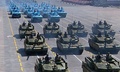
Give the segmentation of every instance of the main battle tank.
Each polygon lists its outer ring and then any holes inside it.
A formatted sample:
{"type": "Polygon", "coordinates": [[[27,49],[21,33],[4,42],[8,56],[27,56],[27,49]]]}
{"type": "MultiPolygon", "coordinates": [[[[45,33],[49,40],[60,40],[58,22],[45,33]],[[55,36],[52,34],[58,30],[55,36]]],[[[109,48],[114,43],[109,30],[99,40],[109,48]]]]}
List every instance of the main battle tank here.
{"type": "Polygon", "coordinates": [[[109,34],[113,36],[115,35],[115,31],[112,29],[111,28],[112,25],[108,24],[105,20],[104,23],[100,21],[98,24],[94,24],[92,28],[93,34],[98,34],[100,31],[102,35],[103,34],[104,34],[105,31],[109,34]]]}
{"type": "Polygon", "coordinates": [[[62,16],[60,17],[62,18],[66,18],[67,13],[64,11],[63,7],[58,7],[58,10],[57,8],[58,15],[62,16]]]}
{"type": "Polygon", "coordinates": [[[60,21],[60,17],[57,12],[53,11],[52,10],[48,16],[48,21],[51,22],[59,22],[60,21]]]}
{"type": "Polygon", "coordinates": [[[82,64],[83,72],[120,72],[120,64],[118,60],[114,57],[108,53],[105,57],[103,54],[103,56],[99,54],[97,56],[90,58],[92,57],[85,57],[85,61],[82,62],[82,64]]]}
{"type": "Polygon", "coordinates": [[[105,35],[101,35],[101,33],[97,34],[99,35],[91,35],[88,41],[89,43],[90,48],[91,48],[95,50],[100,51],[100,49],[103,50],[115,50],[119,48],[119,46],[114,40],[115,38],[106,33],[105,35]]]}
{"type": "Polygon", "coordinates": [[[19,26],[19,34],[20,38],[25,38],[25,36],[27,36],[32,35],[30,34],[36,35],[36,31],[34,30],[34,26],[29,22],[27,26],[25,22],[23,22],[23,24],[19,26]]]}
{"type": "Polygon", "coordinates": [[[75,21],[71,24],[69,24],[67,28],[68,34],[72,35],[76,34],[74,35],[81,36],[87,36],[88,33],[86,29],[85,31],[84,24],[83,26],[79,20],[77,25],[75,21]]]}
{"type": "Polygon", "coordinates": [[[51,35],[55,37],[59,37],[57,36],[61,34],[61,31],[59,25],[55,23],[51,24],[49,21],[49,23],[44,25],[43,32],[46,38],[46,36],[49,36],[50,38],[50,34],[51,35]]]}
{"type": "Polygon", "coordinates": [[[80,54],[84,53],[83,52],[83,46],[80,44],[79,39],[77,36],[72,35],[71,37],[67,35],[66,31],[64,34],[64,35],[59,36],[57,40],[56,39],[57,48],[61,51],[66,52],[70,52],[68,51],[72,52],[71,51],[73,52],[76,51],[80,54]]]}
{"type": "Polygon", "coordinates": [[[41,12],[41,16],[42,14],[43,18],[47,18],[49,14],[50,13],[49,8],[44,8],[41,12]]]}
{"type": "Polygon", "coordinates": [[[12,14],[13,10],[17,8],[18,7],[14,4],[10,4],[9,9],[10,14],[12,14]]]}
{"type": "Polygon", "coordinates": [[[56,56],[55,58],[51,57],[50,58],[47,54],[46,57],[42,59],[40,58],[37,59],[35,65],[34,70],[35,68],[35,72],[69,72],[68,69],[68,67],[66,61],[61,57],[57,55],[56,56]]]}
{"type": "Polygon", "coordinates": [[[26,13],[28,18],[31,18],[32,16],[33,11],[34,13],[34,9],[30,7],[27,11],[27,13],[26,13]]]}
{"type": "Polygon", "coordinates": [[[42,22],[42,16],[39,11],[35,10],[32,15],[31,20],[31,22],[42,22]]]}
{"type": "Polygon", "coordinates": [[[11,11],[12,17],[13,18],[20,18],[21,17],[21,13],[19,9],[17,8],[16,8],[11,11]]]}
{"type": "Polygon", "coordinates": [[[31,52],[42,53],[43,54],[47,54],[48,48],[45,42],[45,38],[41,35],[38,33],[37,36],[35,36],[31,35],[26,37],[24,41],[24,47],[26,54],[31,54],[31,52]]]}

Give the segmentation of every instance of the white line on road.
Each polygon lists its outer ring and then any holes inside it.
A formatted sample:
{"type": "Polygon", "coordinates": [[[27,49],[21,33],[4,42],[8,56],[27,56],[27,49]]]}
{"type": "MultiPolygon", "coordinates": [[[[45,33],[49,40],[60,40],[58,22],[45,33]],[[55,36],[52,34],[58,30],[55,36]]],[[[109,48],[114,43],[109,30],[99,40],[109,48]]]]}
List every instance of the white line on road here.
{"type": "Polygon", "coordinates": [[[74,57],[81,63],[82,63],[82,59],[81,61],[77,56],[73,54],[74,57]]]}
{"type": "Polygon", "coordinates": [[[11,35],[6,36],[9,38],[14,37],[11,35]]]}
{"type": "Polygon", "coordinates": [[[17,18],[18,23],[21,24],[19,20],[17,18]]]}
{"type": "Polygon", "coordinates": [[[43,27],[39,22],[38,24],[43,28],[43,27]]]}

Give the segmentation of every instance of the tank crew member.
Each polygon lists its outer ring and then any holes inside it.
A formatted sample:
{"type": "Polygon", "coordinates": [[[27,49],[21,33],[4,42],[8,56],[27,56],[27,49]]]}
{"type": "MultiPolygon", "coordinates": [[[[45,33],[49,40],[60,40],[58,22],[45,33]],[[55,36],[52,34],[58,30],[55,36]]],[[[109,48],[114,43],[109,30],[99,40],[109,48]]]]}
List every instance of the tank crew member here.
{"type": "Polygon", "coordinates": [[[22,29],[24,28],[21,28],[26,26],[26,23],[24,21],[21,26],[20,24],[20,28],[18,29],[22,29]]]}
{"type": "Polygon", "coordinates": [[[104,19],[104,25],[108,25],[106,21],[104,19]]]}
{"type": "Polygon", "coordinates": [[[47,28],[48,30],[51,25],[51,22],[47,22],[49,23],[45,26],[46,30],[47,28]]]}
{"type": "Polygon", "coordinates": [[[60,57],[56,52],[55,62],[56,62],[60,61],[60,57]]]}
{"type": "Polygon", "coordinates": [[[109,61],[107,62],[112,61],[113,58],[112,57],[109,52],[106,54],[106,61],[109,61]]]}
{"type": "Polygon", "coordinates": [[[76,22],[74,20],[73,25],[76,25],[76,22]]]}
{"type": "Polygon", "coordinates": [[[28,43],[28,36],[26,36],[26,43],[28,43]]]}
{"type": "Polygon", "coordinates": [[[78,25],[81,26],[82,25],[80,21],[78,21],[78,25]]]}
{"type": "Polygon", "coordinates": [[[61,10],[59,6],[57,10],[58,11],[60,11],[61,10]]]}
{"type": "Polygon", "coordinates": [[[99,51],[98,54],[96,57],[96,61],[100,62],[102,57],[101,56],[99,51]]]}
{"type": "Polygon", "coordinates": [[[51,26],[51,22],[48,22],[48,26],[51,26]]]}
{"type": "Polygon", "coordinates": [[[23,21],[22,26],[26,26],[26,23],[24,22],[23,21]]]}
{"type": "Polygon", "coordinates": [[[67,32],[65,32],[64,35],[65,38],[67,38],[67,32]]]}
{"type": "Polygon", "coordinates": [[[99,25],[102,25],[102,21],[99,21],[99,25]]]}
{"type": "Polygon", "coordinates": [[[53,26],[57,26],[57,25],[54,21],[53,26]]]}
{"type": "Polygon", "coordinates": [[[45,61],[48,63],[50,59],[48,55],[48,53],[45,58],[45,61]]]}
{"type": "Polygon", "coordinates": [[[28,26],[31,26],[31,22],[28,22],[28,26]]]}
{"type": "Polygon", "coordinates": [[[39,31],[37,34],[37,37],[39,40],[40,36],[39,31]]]}
{"type": "Polygon", "coordinates": [[[78,26],[82,28],[84,28],[84,24],[83,26],[79,20],[78,22],[78,26]]]}
{"type": "Polygon", "coordinates": [[[33,28],[34,30],[34,26],[30,23],[32,22],[28,22],[28,28],[31,27],[33,27],[32,30],[33,28]]]}

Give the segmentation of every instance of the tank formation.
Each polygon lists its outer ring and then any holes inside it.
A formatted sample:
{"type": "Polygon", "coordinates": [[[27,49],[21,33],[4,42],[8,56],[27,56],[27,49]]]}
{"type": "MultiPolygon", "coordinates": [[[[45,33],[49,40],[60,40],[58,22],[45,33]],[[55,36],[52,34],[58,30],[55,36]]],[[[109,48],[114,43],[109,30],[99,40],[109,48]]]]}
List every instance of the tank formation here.
{"type": "MultiPolygon", "coordinates": [[[[24,3],[22,9],[20,12],[19,8],[15,5],[14,4],[12,5],[11,3],[9,10],[12,15],[12,17],[21,17],[21,12],[21,11],[28,17],[29,18],[31,18],[31,22],[27,22],[29,23],[27,25],[24,21],[19,27],[19,36],[21,39],[24,38],[24,50],[27,55],[29,55],[35,53],[35,54],[40,53],[46,55],[45,57],[41,58],[39,58],[36,60],[34,68],[35,72],[69,72],[68,67],[68,65],[64,58],[63,58],[56,53],[55,57],[49,57],[48,52],[48,45],[46,44],[46,40],[47,36],[50,37],[50,35],[56,37],[56,46],[59,51],[64,53],[67,52],[77,52],[81,55],[83,52],[85,47],[80,43],[80,37],[87,36],[88,34],[88,33],[83,24],[79,21],[76,23],[74,20],[73,23],[69,24],[68,25],[66,32],[62,32],[60,27],[61,25],[57,23],[60,21],[60,18],[66,18],[67,14],[64,10],[63,7],[57,7],[54,5],[50,5],[42,3],[40,5],[36,4],[32,7],[24,3]],[[47,24],[44,24],[43,31],[43,35],[36,32],[36,30],[34,29],[34,25],[30,23],[32,22],[38,22],[38,23],[42,22],[43,17],[44,18],[47,18],[47,24]]],[[[114,50],[119,49],[116,51],[120,51],[119,50],[120,45],[115,42],[115,37],[114,37],[116,32],[112,29],[111,28],[112,25],[108,24],[105,20],[104,22],[100,21],[99,22],[98,24],[93,24],[92,31],[93,33],[91,34],[89,40],[88,38],[89,47],[97,52],[99,52],[101,50],[103,51],[103,49],[109,53],[105,55],[107,56],[101,55],[98,53],[98,55],[91,57],[85,57],[85,61],[82,61],[82,66],[83,72],[120,72],[120,68],[119,61],[111,55],[110,54],[108,50],[114,50]]]]}
{"type": "MultiPolygon", "coordinates": [[[[61,18],[66,18],[67,14],[67,11],[66,13],[63,7],[58,7],[54,5],[51,5],[43,2],[40,4],[36,4],[38,3],[33,4],[33,6],[29,5],[25,3],[24,2],[20,8],[23,9],[21,11],[29,18],[31,18],[31,22],[34,22],[32,23],[36,22],[37,23],[42,22],[43,17],[44,18],[48,18],[46,19],[50,22],[59,22],[61,18]]],[[[10,5],[10,11],[12,6],[13,5],[10,5]]]]}

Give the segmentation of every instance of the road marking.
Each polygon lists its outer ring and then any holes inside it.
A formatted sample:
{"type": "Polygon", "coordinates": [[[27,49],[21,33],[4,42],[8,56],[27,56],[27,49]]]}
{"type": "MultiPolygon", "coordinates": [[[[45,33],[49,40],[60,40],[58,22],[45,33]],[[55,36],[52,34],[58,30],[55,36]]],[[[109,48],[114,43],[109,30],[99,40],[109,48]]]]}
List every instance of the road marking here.
{"type": "Polygon", "coordinates": [[[82,63],[82,59],[81,61],[77,56],[73,54],[74,57],[81,63],[82,63]]]}
{"type": "Polygon", "coordinates": [[[13,35],[9,35],[7,36],[8,38],[13,37],[13,35]]]}
{"type": "MultiPolygon", "coordinates": [[[[19,53],[17,53],[18,59],[20,66],[20,68],[21,72],[25,72],[24,71],[21,60],[19,53]]],[[[12,36],[14,36],[14,34],[11,22],[10,21],[8,14],[6,12],[7,15],[10,28],[10,30],[12,34],[12,36]]],[[[13,40],[16,51],[18,51],[18,45],[17,47],[16,39],[13,37],[13,40]]]]}
{"type": "Polygon", "coordinates": [[[21,24],[19,20],[17,18],[18,23],[21,24]]]}

